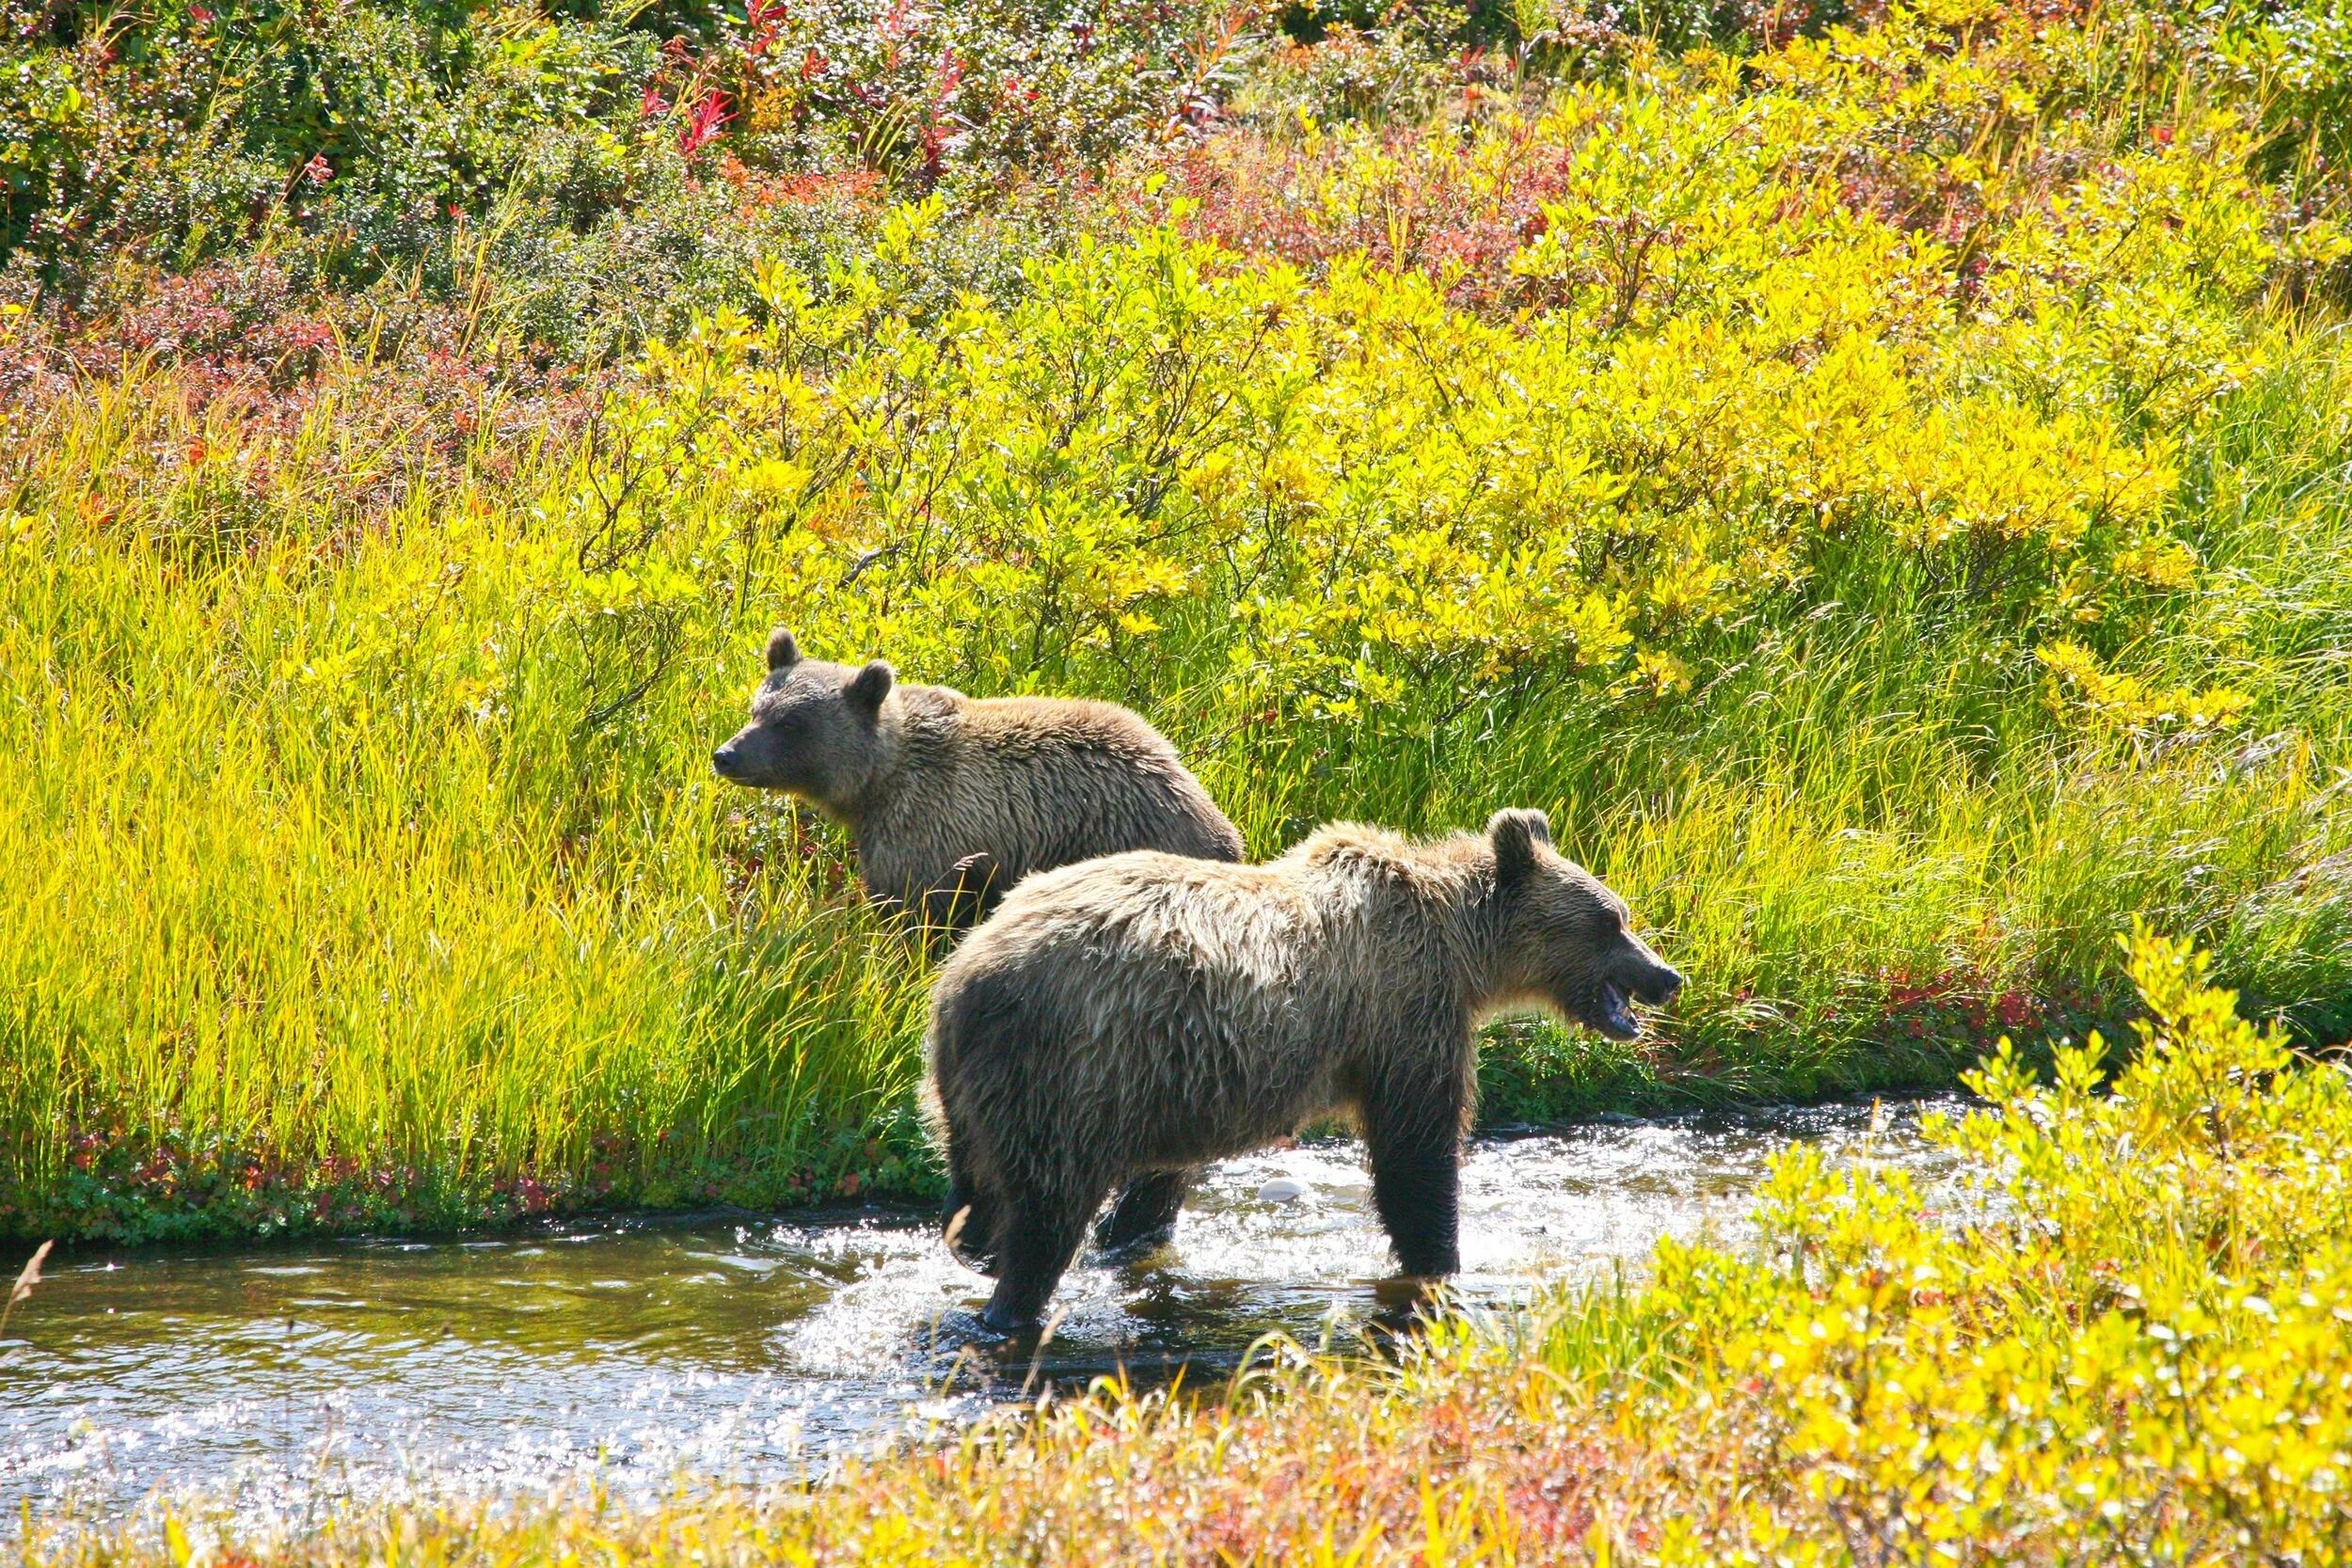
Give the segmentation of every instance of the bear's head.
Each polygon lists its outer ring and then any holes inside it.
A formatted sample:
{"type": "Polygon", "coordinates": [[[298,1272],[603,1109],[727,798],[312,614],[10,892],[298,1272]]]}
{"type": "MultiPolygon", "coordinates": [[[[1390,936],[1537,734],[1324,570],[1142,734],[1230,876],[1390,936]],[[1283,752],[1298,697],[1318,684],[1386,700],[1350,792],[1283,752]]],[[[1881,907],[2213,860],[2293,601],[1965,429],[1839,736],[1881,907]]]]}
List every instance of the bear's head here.
{"type": "Polygon", "coordinates": [[[877,659],[858,668],[802,657],[790,632],[777,627],[767,645],[768,673],[751,704],[751,721],[713,754],[713,768],[723,778],[749,786],[787,791],[842,816],[852,816],[889,751],[882,721],[884,705],[896,682],[891,665],[877,659]]]}
{"type": "Polygon", "coordinates": [[[1629,928],[1627,904],[1600,880],[1553,849],[1547,816],[1535,810],[1503,810],[1492,816],[1486,829],[1495,860],[1500,922],[1499,976],[1505,995],[1540,1002],[1613,1039],[1637,1038],[1641,1026],[1630,1004],[1669,1006],[1680,990],[1684,979],[1629,928]]]}

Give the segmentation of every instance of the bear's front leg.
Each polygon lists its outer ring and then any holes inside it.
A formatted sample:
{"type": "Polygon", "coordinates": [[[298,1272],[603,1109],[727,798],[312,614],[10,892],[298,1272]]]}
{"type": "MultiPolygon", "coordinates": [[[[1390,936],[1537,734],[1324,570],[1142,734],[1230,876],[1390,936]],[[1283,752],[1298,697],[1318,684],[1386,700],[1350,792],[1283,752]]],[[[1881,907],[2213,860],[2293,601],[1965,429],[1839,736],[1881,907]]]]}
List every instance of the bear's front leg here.
{"type": "Polygon", "coordinates": [[[1401,1271],[1409,1275],[1431,1278],[1458,1272],[1459,1121],[1448,1105],[1440,1117],[1426,1102],[1409,1107],[1367,1106],[1364,1117],[1375,1207],[1391,1242],[1401,1271]]]}
{"type": "Polygon", "coordinates": [[[1103,1196],[1099,1187],[1089,1200],[1079,1204],[1031,1193],[1008,1199],[999,1235],[997,1284],[981,1320],[989,1328],[1008,1334],[1035,1324],[1084,1237],[1088,1222],[1103,1196]]]}

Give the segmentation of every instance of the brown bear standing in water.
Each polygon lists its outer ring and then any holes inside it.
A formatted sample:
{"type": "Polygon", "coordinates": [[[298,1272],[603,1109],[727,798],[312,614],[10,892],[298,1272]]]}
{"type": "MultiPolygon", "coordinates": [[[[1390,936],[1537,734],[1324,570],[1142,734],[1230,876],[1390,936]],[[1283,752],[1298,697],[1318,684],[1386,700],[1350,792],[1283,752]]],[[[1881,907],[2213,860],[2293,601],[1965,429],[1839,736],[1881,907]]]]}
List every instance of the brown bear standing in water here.
{"type": "MultiPolygon", "coordinates": [[[[1030,874],[1120,851],[1149,849],[1224,863],[1242,859],[1242,837],[1160,734],[1136,713],[1102,702],[1034,697],[975,700],[946,687],[899,684],[885,661],[852,667],[803,657],[790,632],[777,627],[767,643],[768,674],[753,700],[751,721],[713,754],[715,771],[739,784],[784,790],[825,811],[850,830],[868,896],[943,932],[966,927],[1030,874]]],[[[1141,1180],[1122,1199],[1097,1239],[1117,1248],[1163,1235],[1172,1227],[1184,1195],[1184,1178],[1173,1173],[1141,1180]]]]}
{"type": "Polygon", "coordinates": [[[950,1169],[950,1222],[1000,1275],[984,1321],[1004,1331],[1035,1322],[1106,1192],[1141,1174],[1183,1170],[1260,1147],[1334,1109],[1353,1112],[1367,1142],[1375,1206],[1406,1275],[1438,1276],[1456,1270],[1457,1151],[1473,1105],[1476,1023],[1497,1010],[1537,1004],[1621,1039],[1640,1032],[1630,1003],[1670,1005],[1682,978],[1629,928],[1626,905],[1597,879],[1553,850],[1541,812],[1502,811],[1478,834],[1419,844],[1364,826],[1327,826],[1281,859],[1255,867],[1132,852],[1069,867],[1022,883],[944,966],[934,983],[930,1040],[932,1107],[950,1169]]]}

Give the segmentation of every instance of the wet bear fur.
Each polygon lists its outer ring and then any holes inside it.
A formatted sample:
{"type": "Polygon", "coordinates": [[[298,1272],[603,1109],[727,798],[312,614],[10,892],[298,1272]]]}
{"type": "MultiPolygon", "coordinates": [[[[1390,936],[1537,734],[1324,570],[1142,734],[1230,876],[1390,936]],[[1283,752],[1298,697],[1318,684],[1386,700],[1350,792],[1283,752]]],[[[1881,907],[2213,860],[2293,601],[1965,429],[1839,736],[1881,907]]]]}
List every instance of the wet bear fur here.
{"type": "Polygon", "coordinates": [[[1436,1277],[1457,1269],[1458,1150],[1474,1105],[1476,1024],[1489,1014],[1533,1005],[1622,1038],[1640,1032],[1630,1003],[1670,1005],[1682,981],[1630,928],[1623,900],[1552,847],[1541,812],[1502,811],[1479,833],[1417,843],[1377,829],[1342,824],[1320,830],[1289,854],[1259,867],[1128,852],[1024,881],[943,967],[933,985],[928,1095],[949,1170],[951,1238],[999,1276],[985,1322],[1003,1331],[1035,1323],[1105,1194],[1135,1178],[1186,1169],[1261,1147],[1334,1111],[1354,1116],[1366,1141],[1376,1209],[1406,1275],[1436,1277]]]}

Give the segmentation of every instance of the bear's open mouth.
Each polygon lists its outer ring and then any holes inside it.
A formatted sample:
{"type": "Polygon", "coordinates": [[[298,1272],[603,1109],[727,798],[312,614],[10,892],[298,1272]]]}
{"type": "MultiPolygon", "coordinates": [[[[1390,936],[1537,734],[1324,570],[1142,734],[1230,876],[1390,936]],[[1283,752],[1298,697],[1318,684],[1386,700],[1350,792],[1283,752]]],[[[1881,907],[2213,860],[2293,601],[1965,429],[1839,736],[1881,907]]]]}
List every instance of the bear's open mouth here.
{"type": "Polygon", "coordinates": [[[1628,992],[1613,982],[1604,980],[1599,987],[1592,1012],[1586,1022],[1601,1033],[1613,1038],[1629,1040],[1640,1037],[1640,1024],[1630,1006],[1628,992]]]}

